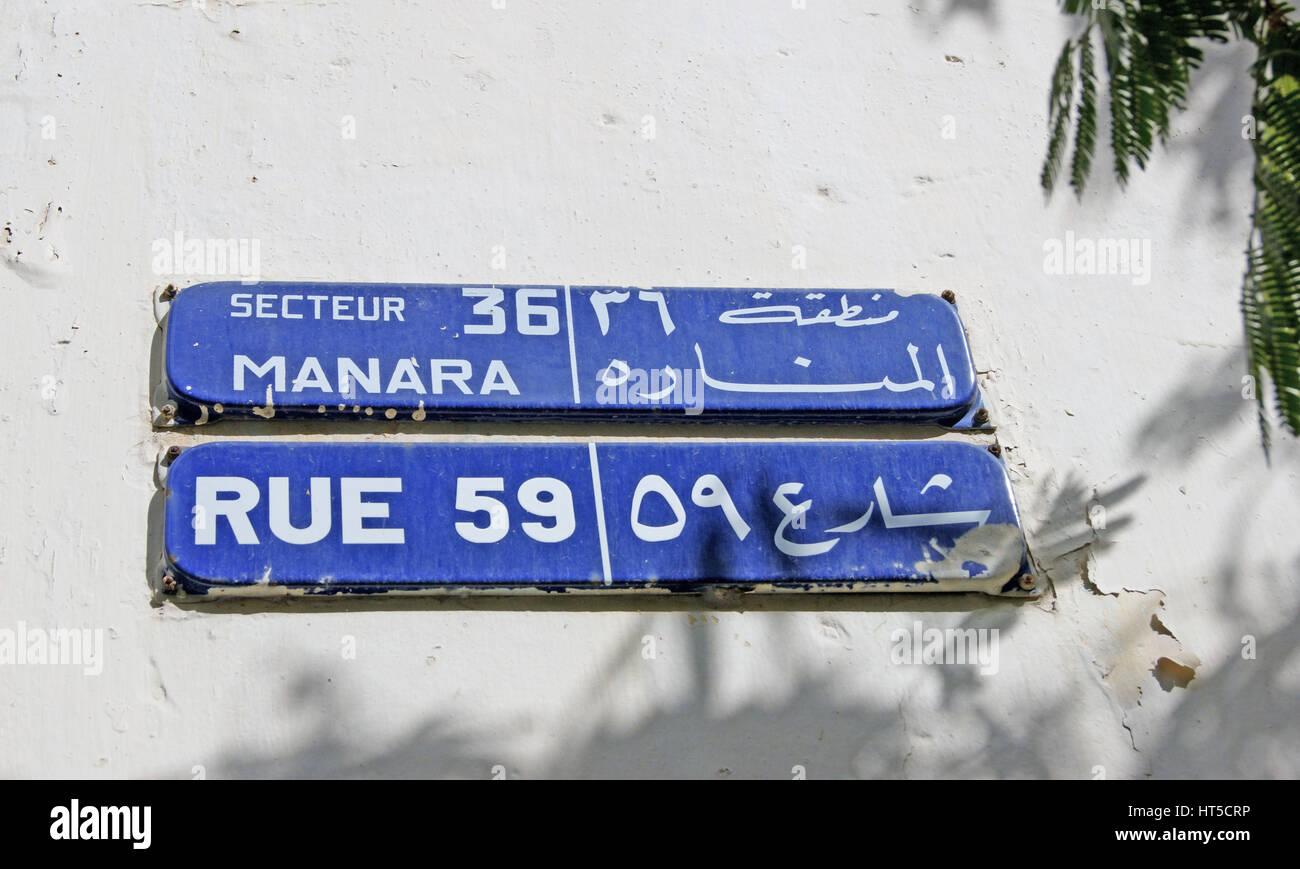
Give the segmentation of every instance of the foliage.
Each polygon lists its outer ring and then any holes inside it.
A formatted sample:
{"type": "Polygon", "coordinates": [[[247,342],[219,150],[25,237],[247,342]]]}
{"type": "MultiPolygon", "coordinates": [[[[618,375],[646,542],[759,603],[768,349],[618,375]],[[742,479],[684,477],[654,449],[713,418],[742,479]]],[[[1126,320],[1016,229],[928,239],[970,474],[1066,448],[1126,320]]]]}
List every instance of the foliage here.
{"type": "MultiPolygon", "coordinates": [[[[1106,73],[1106,92],[1115,177],[1125,185],[1133,167],[1145,169],[1156,143],[1167,143],[1171,114],[1185,108],[1193,70],[1202,62],[1204,43],[1249,40],[1258,52],[1250,71],[1254,81],[1252,114],[1243,119],[1243,135],[1251,140],[1255,156],[1255,197],[1241,300],[1250,372],[1258,384],[1266,373],[1271,380],[1279,418],[1290,433],[1300,435],[1300,87],[1300,30],[1289,4],[1268,0],[1062,0],[1063,12],[1084,20],[1083,32],[1066,42],[1053,73],[1048,119],[1049,143],[1040,181],[1050,195],[1060,180],[1073,131],[1068,184],[1081,196],[1092,168],[1096,145],[1099,102],[1096,48],[1100,45],[1106,73]]],[[[1267,443],[1268,431],[1260,388],[1260,425],[1267,443]]]]}

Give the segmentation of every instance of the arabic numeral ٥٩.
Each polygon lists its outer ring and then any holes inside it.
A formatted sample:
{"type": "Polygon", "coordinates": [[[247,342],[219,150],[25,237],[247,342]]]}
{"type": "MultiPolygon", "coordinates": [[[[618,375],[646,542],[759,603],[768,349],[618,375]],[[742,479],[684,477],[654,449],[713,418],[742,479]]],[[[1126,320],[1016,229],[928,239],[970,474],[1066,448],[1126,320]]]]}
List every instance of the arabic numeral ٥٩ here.
{"type": "MultiPolygon", "coordinates": [[[[686,514],[681,500],[669,482],[659,475],[650,474],[642,477],[636,486],[633,496],[630,519],[632,530],[639,539],[648,542],[662,542],[675,539],[681,535],[686,523],[686,514]],[[649,525],[641,521],[641,511],[645,497],[652,493],[659,495],[674,515],[674,521],[664,525],[649,525]]],[[[693,503],[700,507],[719,507],[738,538],[743,541],[751,530],[747,522],[741,517],[729,492],[719,477],[713,474],[704,474],[697,478],[692,488],[691,497],[693,503]]]]}

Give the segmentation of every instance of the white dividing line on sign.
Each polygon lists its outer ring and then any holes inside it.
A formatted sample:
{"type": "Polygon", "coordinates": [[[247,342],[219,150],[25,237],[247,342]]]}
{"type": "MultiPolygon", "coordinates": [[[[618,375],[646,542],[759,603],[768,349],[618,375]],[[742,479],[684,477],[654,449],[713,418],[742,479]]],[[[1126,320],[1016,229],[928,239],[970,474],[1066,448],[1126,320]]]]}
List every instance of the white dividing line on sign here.
{"type": "Polygon", "coordinates": [[[574,401],[576,405],[581,403],[577,369],[570,286],[565,285],[566,318],[568,333],[568,343],[574,401]]]}
{"type": "Polygon", "coordinates": [[[605,519],[603,508],[603,499],[598,465],[596,444],[589,441],[589,451],[599,540],[601,552],[603,573],[603,583],[607,586],[612,584],[610,561],[605,519]]]}

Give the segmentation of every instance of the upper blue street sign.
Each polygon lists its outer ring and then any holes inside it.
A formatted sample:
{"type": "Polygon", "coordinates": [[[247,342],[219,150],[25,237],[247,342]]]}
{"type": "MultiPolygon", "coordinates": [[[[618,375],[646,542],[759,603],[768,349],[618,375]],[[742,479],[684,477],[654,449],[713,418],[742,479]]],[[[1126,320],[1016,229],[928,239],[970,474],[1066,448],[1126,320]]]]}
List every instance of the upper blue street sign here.
{"type": "Polygon", "coordinates": [[[434,443],[211,443],[183,451],[166,470],[165,569],[186,592],[233,591],[253,594],[481,590],[575,591],[615,589],[698,591],[710,583],[755,590],[925,590],[1015,593],[1028,587],[1024,541],[1004,465],[979,446],[949,441],[859,442],[757,441],[434,443]]]}
{"type": "Polygon", "coordinates": [[[432,285],[220,282],[196,285],[177,294],[166,321],[164,422],[187,424],[231,417],[386,419],[466,418],[580,420],[695,419],[773,421],[905,422],[968,428],[979,407],[979,392],[966,338],[954,306],[932,295],[903,295],[881,290],[785,290],[487,285],[432,285]]]}

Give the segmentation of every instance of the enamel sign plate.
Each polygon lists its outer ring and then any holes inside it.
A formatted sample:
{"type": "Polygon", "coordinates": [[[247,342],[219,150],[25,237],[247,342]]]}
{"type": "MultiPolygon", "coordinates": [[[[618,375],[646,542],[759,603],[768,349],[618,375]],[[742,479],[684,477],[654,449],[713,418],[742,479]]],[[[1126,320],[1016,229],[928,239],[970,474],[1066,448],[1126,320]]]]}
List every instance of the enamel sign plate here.
{"type": "Polygon", "coordinates": [[[178,293],[167,316],[165,366],[168,422],[187,424],[232,417],[384,419],[472,418],[597,421],[680,419],[929,423],[966,428],[980,401],[973,366],[956,308],[938,297],[871,290],[784,290],[483,285],[424,285],[219,282],[197,285],[178,293]]]}
{"type": "Polygon", "coordinates": [[[186,592],[237,591],[256,594],[482,590],[590,591],[645,589],[694,592],[711,583],[756,590],[915,590],[1013,592],[1024,569],[1025,544],[1003,463],[978,446],[948,441],[902,442],[772,441],[727,442],[295,443],[215,443],[184,450],[166,472],[165,533],[166,568],[186,592]]]}

